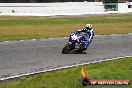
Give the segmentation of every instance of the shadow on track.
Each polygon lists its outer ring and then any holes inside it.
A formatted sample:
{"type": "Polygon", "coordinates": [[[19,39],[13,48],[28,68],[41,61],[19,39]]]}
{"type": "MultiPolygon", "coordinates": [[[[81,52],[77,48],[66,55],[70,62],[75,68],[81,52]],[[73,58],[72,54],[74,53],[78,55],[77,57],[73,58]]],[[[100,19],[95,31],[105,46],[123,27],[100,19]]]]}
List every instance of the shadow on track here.
{"type": "Polygon", "coordinates": [[[67,54],[87,54],[87,52],[83,52],[79,53],[78,50],[73,50],[67,54]]]}

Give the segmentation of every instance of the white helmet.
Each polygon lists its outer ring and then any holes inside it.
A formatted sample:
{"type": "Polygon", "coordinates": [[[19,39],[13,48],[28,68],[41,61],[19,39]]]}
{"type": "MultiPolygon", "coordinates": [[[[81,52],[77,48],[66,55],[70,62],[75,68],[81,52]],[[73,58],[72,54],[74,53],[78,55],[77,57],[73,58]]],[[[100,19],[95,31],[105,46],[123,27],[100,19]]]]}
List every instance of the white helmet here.
{"type": "Polygon", "coordinates": [[[90,24],[86,24],[85,28],[88,29],[92,29],[92,25],[90,24]]]}

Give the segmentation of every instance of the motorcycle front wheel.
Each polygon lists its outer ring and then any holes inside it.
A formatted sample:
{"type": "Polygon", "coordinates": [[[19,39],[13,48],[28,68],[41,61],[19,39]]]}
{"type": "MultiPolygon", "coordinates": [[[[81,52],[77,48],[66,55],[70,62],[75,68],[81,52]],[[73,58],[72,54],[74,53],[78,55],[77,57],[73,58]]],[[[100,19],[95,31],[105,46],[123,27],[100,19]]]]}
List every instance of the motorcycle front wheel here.
{"type": "Polygon", "coordinates": [[[66,44],[64,48],[62,50],[62,54],[67,54],[72,50],[76,47],[75,46],[71,44],[67,43],[69,44],[66,44]]]}

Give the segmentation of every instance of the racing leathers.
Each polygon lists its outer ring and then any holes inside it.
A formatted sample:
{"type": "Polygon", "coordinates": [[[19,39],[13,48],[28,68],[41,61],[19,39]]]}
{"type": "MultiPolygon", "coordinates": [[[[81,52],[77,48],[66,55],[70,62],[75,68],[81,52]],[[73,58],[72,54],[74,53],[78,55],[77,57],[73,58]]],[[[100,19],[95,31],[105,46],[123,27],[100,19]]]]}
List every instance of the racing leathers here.
{"type": "MultiPolygon", "coordinates": [[[[82,35],[82,33],[84,32],[85,34],[83,34],[84,36],[85,35],[85,40],[83,41],[84,45],[84,49],[86,50],[89,45],[92,41],[94,34],[93,29],[89,29],[89,30],[85,28],[84,28],[80,30],[76,30],[74,33],[77,35],[82,35]]],[[[80,42],[79,39],[78,42],[80,42]]]]}

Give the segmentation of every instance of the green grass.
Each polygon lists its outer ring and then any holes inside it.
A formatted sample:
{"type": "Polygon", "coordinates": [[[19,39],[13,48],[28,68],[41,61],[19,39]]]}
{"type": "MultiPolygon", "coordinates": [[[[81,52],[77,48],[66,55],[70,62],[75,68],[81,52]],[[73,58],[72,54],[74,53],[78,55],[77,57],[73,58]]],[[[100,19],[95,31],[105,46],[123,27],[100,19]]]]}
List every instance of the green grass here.
{"type": "Polygon", "coordinates": [[[124,34],[132,32],[132,14],[127,14],[125,15],[120,15],[98,16],[77,17],[76,16],[71,17],[59,18],[41,17],[24,17],[6,16],[1,16],[0,19],[0,41],[13,40],[19,40],[24,39],[24,40],[28,39],[39,38],[59,37],[61,37],[68,36],[70,32],[75,31],[73,30],[81,28],[85,26],[85,24],[89,23],[93,24],[93,29],[94,27],[95,34],[103,35],[112,34],[124,34]]]}
{"type": "MultiPolygon", "coordinates": [[[[89,78],[92,79],[124,79],[131,80],[132,82],[132,58],[125,58],[123,59],[116,60],[104,62],[94,64],[90,64],[85,66],[80,66],[67,69],[59,70],[50,72],[42,73],[30,76],[22,77],[18,79],[5,81],[0,83],[0,88],[85,88],[81,86],[79,80],[82,77],[81,72],[81,68],[83,68],[89,72],[89,78]]],[[[123,86],[119,86],[115,85],[117,86],[89,86],[86,88],[132,88],[132,85],[123,86]]]]}
{"type": "Polygon", "coordinates": [[[52,24],[74,24],[72,25],[77,24],[84,24],[88,23],[95,24],[110,23],[128,23],[132,22],[132,18],[131,17],[132,15],[128,14],[126,15],[106,16],[97,16],[85,17],[81,17],[77,18],[79,17],[62,18],[50,18],[46,17],[48,18],[44,17],[2,17],[2,19],[0,19],[0,26],[12,26],[27,25],[37,25],[52,24]]]}

